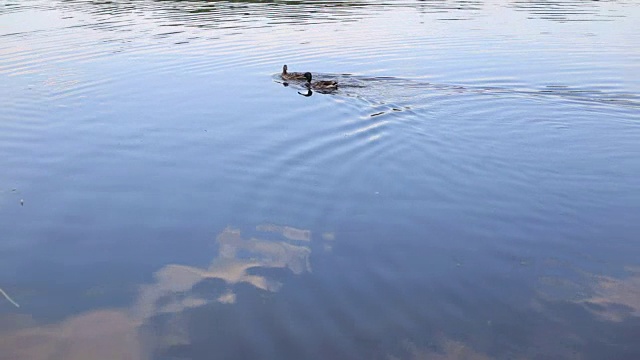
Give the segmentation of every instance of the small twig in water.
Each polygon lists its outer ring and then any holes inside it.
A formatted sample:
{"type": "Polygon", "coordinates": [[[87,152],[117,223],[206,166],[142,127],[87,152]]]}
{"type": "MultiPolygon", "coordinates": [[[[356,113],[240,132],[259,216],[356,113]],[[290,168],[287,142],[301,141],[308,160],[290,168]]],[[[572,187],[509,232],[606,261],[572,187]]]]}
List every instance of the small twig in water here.
{"type": "Polygon", "coordinates": [[[0,289],[0,293],[10,302],[15,306],[19,308],[21,306],[16,302],[1,288],[0,289]]]}

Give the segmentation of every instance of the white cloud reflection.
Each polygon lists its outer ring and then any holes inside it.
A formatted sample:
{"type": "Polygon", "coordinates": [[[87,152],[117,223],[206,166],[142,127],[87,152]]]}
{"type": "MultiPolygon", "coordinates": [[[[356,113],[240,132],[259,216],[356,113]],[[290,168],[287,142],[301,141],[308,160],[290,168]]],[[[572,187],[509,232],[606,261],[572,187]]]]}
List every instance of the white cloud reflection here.
{"type": "Polygon", "coordinates": [[[145,349],[145,346],[169,346],[179,344],[188,344],[189,340],[183,326],[173,324],[171,333],[163,335],[156,334],[150,345],[142,340],[140,329],[149,319],[159,314],[176,313],[213,303],[234,304],[238,295],[233,292],[233,284],[246,283],[265,291],[277,291],[283,284],[266,276],[251,274],[250,268],[275,268],[286,269],[297,275],[312,271],[309,261],[311,232],[293,227],[268,224],[258,226],[257,231],[279,234],[279,239],[243,238],[239,229],[228,227],[217,236],[218,254],[207,267],[203,268],[179,264],[168,264],[156,272],[152,283],[141,286],[135,304],[129,309],[98,310],[73,316],[56,324],[35,326],[32,321],[27,323],[19,316],[0,316],[0,328],[17,329],[2,331],[0,338],[3,359],[22,360],[62,359],[67,360],[135,360],[152,358],[152,349],[145,349]],[[205,279],[221,279],[227,287],[222,293],[204,297],[193,292],[193,287],[205,279]]]}
{"type": "Polygon", "coordinates": [[[195,307],[212,302],[235,303],[235,295],[230,288],[225,295],[207,299],[191,295],[179,298],[170,296],[177,293],[187,293],[197,284],[205,279],[220,279],[229,285],[241,283],[248,283],[259,289],[267,291],[277,291],[281,285],[278,281],[263,276],[250,274],[249,270],[253,268],[287,268],[295,274],[312,271],[309,261],[310,247],[289,243],[287,239],[301,240],[307,242],[311,241],[311,231],[285,226],[259,225],[257,231],[276,232],[286,238],[274,241],[255,238],[243,239],[240,230],[228,227],[215,239],[219,248],[218,254],[206,268],[175,264],[169,264],[155,273],[155,282],[142,287],[134,315],[140,318],[146,318],[156,313],[179,312],[190,307],[195,307]],[[168,302],[159,300],[169,298],[168,302]]]}
{"type": "Polygon", "coordinates": [[[626,269],[630,275],[622,279],[615,278],[608,276],[594,276],[595,282],[593,286],[593,295],[584,301],[585,303],[599,305],[596,307],[589,307],[590,310],[599,316],[607,320],[619,322],[631,316],[640,317],[640,268],[633,268],[631,267],[626,269]]]}

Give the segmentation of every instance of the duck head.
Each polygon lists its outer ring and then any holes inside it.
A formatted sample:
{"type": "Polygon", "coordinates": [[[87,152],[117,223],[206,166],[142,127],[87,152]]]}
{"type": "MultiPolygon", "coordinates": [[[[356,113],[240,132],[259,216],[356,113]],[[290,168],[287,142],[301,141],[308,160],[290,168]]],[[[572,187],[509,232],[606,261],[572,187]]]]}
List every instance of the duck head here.
{"type": "Polygon", "coordinates": [[[283,66],[283,69],[282,73],[285,74],[287,73],[288,68],[286,64],[283,66]]]}
{"type": "Polygon", "coordinates": [[[312,80],[312,74],[309,72],[305,72],[304,75],[305,79],[310,83],[312,80]]]}

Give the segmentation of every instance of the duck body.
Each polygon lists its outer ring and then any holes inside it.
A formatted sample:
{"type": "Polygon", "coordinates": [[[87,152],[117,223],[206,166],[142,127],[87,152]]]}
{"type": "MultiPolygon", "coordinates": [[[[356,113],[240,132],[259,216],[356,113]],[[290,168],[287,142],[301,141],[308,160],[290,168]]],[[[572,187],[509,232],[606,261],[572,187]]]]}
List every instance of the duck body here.
{"type": "Polygon", "coordinates": [[[339,84],[335,81],[326,80],[324,81],[318,81],[312,82],[312,74],[308,72],[306,72],[305,74],[304,72],[304,77],[307,81],[306,86],[311,89],[322,91],[332,91],[337,89],[339,84]]]}
{"type": "Polygon", "coordinates": [[[306,79],[304,73],[296,72],[290,72],[292,73],[287,72],[287,65],[283,65],[283,70],[281,76],[283,80],[299,80],[301,81],[306,79]]]}

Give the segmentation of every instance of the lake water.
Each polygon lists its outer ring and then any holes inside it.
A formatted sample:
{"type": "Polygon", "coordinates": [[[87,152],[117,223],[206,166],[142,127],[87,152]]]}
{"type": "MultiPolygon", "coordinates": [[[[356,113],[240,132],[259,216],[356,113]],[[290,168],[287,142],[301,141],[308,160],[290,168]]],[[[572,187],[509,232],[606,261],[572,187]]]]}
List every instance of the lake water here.
{"type": "Polygon", "coordinates": [[[0,0],[0,359],[36,359],[640,359],[640,5],[635,1],[446,1],[154,1],[0,0]],[[340,88],[333,92],[308,92],[302,83],[283,84],[278,74],[286,63],[291,71],[311,71],[317,79],[337,79],[340,88]]]}

